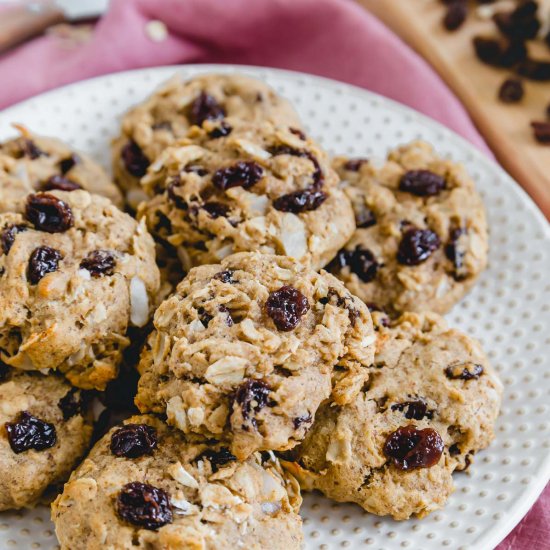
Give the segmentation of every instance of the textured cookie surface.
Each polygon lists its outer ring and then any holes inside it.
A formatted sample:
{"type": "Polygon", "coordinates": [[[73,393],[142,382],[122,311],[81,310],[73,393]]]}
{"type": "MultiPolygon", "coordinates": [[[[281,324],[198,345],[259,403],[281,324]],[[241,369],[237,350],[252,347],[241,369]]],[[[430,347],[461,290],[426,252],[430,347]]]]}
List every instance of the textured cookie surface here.
{"type": "Polygon", "coordinates": [[[176,248],[185,268],[206,263],[216,263],[233,252],[254,251],[280,254],[311,262],[315,270],[326,265],[351,236],[355,227],[352,209],[348,199],[339,187],[339,179],[330,166],[327,156],[314,141],[286,126],[275,126],[270,123],[237,126],[227,135],[219,137],[211,132],[206,122],[201,129],[195,127],[175,146],[165,150],[151,167],[142,182],[151,199],[141,205],[138,214],[147,220],[147,226],[153,234],[176,248]]]}
{"type": "Polygon", "coordinates": [[[88,457],[75,472],[52,507],[52,517],[62,549],[113,550],[133,549],[216,550],[235,548],[298,550],[301,546],[301,520],[298,514],[301,499],[296,481],[282,470],[272,453],[256,453],[244,461],[238,461],[221,444],[202,439],[188,440],[181,432],[169,428],[161,421],[150,416],[135,416],[126,421],[123,427],[114,428],[96,444],[88,457]]]}
{"type": "Polygon", "coordinates": [[[88,447],[92,433],[91,418],[87,411],[88,406],[80,391],[72,388],[62,377],[55,375],[44,376],[38,373],[25,373],[0,364],[0,510],[33,506],[49,486],[65,481],[88,447]]]}
{"type": "Polygon", "coordinates": [[[361,301],[351,295],[338,280],[325,272],[319,274],[286,257],[246,253],[229,256],[220,264],[195,267],[180,284],[176,293],[162,304],[155,314],[154,330],[142,355],[139,367],[141,374],[136,402],[140,410],[167,414],[168,422],[187,433],[198,433],[226,440],[234,454],[243,459],[255,450],[289,449],[303,438],[320,403],[332,393],[337,402],[349,401],[361,387],[373,356],[375,338],[368,309],[361,301]]]}
{"type": "Polygon", "coordinates": [[[415,513],[421,517],[443,506],[453,489],[452,471],[466,469],[477,451],[486,447],[493,438],[493,427],[499,411],[502,389],[501,384],[477,342],[456,330],[447,328],[445,321],[435,314],[405,314],[386,328],[387,319],[374,312],[375,325],[378,329],[378,341],[374,364],[369,379],[354,401],[342,407],[328,404],[320,409],[302,445],[293,451],[297,463],[291,463],[291,469],[307,489],[317,488],[333,500],[355,502],[370,512],[404,520],[415,513]]]}
{"type": "Polygon", "coordinates": [[[35,191],[58,190],[70,191],[80,189],[107,197],[117,206],[122,206],[122,197],[120,192],[100,165],[84,153],[76,152],[58,139],[36,135],[24,129],[21,136],[0,144],[0,212],[12,211],[20,198],[35,191]]]}
{"type": "Polygon", "coordinates": [[[330,267],[350,290],[374,308],[380,308],[394,314],[409,311],[427,311],[446,312],[466,293],[486,266],[488,242],[485,214],[482,202],[471,180],[461,166],[438,157],[430,145],[422,142],[414,142],[390,152],[386,163],[380,169],[367,162],[337,160],[334,165],[342,178],[352,184],[346,190],[352,201],[356,216],[357,230],[330,267]]]}
{"type": "Polygon", "coordinates": [[[129,325],[144,326],[150,317],[154,297],[159,287],[159,274],[155,262],[154,242],[144,226],[122,212],[105,198],[82,191],[53,192],[29,195],[16,212],[0,214],[0,359],[11,366],[29,370],[55,369],[63,372],[74,385],[87,389],[92,388],[102,389],[109,380],[115,377],[122,350],[128,345],[127,330],[129,325]]]}
{"type": "Polygon", "coordinates": [[[177,76],[173,77],[142,103],[134,107],[123,117],[121,134],[113,143],[113,167],[117,181],[126,192],[129,204],[135,208],[143,196],[140,191],[139,180],[144,174],[147,167],[166,148],[185,135],[191,125],[201,126],[205,120],[219,126],[225,118],[251,122],[269,120],[299,128],[301,124],[297,115],[289,103],[261,81],[240,75],[224,75],[212,74],[199,76],[186,81],[177,76]]]}

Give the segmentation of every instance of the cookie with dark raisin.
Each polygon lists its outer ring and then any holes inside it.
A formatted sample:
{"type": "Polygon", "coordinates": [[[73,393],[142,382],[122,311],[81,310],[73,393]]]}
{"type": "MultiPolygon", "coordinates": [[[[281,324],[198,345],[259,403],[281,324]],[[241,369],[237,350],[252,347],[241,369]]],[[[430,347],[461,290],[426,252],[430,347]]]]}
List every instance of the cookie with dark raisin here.
{"type": "Polygon", "coordinates": [[[433,313],[420,314],[406,313],[388,325],[386,315],[374,311],[373,318],[378,337],[377,349],[368,380],[359,393],[350,403],[337,408],[328,400],[317,412],[313,425],[301,445],[291,451],[292,462],[285,464],[299,479],[303,489],[317,489],[336,501],[357,503],[370,512],[402,519],[415,515],[421,517],[443,506],[453,490],[452,473],[469,467],[474,454],[488,446],[494,436],[494,425],[499,412],[502,393],[502,385],[477,341],[457,330],[448,328],[444,319],[433,313]]]}
{"type": "Polygon", "coordinates": [[[114,140],[112,150],[113,167],[116,181],[124,191],[129,205],[134,211],[144,197],[139,181],[163,150],[185,136],[191,126],[205,127],[210,138],[214,140],[231,135],[234,126],[244,122],[258,122],[269,120],[290,126],[299,131],[301,122],[290,103],[261,81],[241,75],[208,74],[184,80],[179,76],[175,76],[164,84],[144,101],[131,109],[123,117],[120,136],[114,140]]]}
{"type": "Polygon", "coordinates": [[[147,325],[155,306],[160,283],[153,240],[144,227],[105,198],[82,190],[68,191],[53,190],[28,195],[15,211],[0,214],[0,317],[0,346],[3,361],[15,368],[41,371],[54,370],[63,373],[73,385],[85,389],[104,389],[107,383],[115,377],[125,349],[130,345],[130,331],[147,325]]]}
{"type": "Polygon", "coordinates": [[[351,200],[355,213],[357,228],[354,234],[329,265],[330,271],[340,278],[352,292],[368,303],[373,303],[394,316],[406,311],[427,311],[446,312],[468,292],[486,266],[488,250],[487,224],[483,204],[472,180],[461,165],[442,158],[426,143],[414,142],[389,152],[387,161],[381,164],[371,160],[357,165],[344,158],[336,159],[334,165],[346,185],[345,190],[351,200]]]}
{"type": "Polygon", "coordinates": [[[122,207],[122,195],[103,168],[94,160],[86,154],[75,151],[66,144],[56,138],[41,136],[31,132],[22,126],[17,126],[21,133],[19,137],[0,143],[0,213],[14,210],[17,204],[30,193],[38,191],[72,191],[82,189],[108,198],[117,206],[122,207]]]}
{"type": "Polygon", "coordinates": [[[325,152],[314,141],[293,132],[291,127],[269,123],[241,124],[228,135],[214,139],[210,137],[206,121],[201,128],[195,126],[175,145],[163,151],[141,181],[149,199],[141,204],[138,210],[138,218],[144,218],[153,235],[175,247],[185,269],[207,263],[216,263],[231,253],[254,251],[287,255],[300,260],[310,261],[315,270],[325,266],[350,237],[355,227],[353,211],[325,152]]]}
{"type": "Polygon", "coordinates": [[[178,286],[175,293],[158,308],[154,320],[154,328],[142,353],[138,368],[141,374],[136,401],[141,411],[166,414],[168,423],[188,434],[200,434],[222,440],[231,454],[242,459],[257,450],[286,450],[296,445],[304,436],[319,405],[332,394],[335,401],[342,403],[350,401],[362,386],[372,360],[375,338],[368,309],[360,300],[351,295],[337,279],[325,272],[318,273],[288,257],[249,253],[240,253],[228,257],[222,263],[193,268],[178,286]]]}
{"type": "Polygon", "coordinates": [[[88,448],[92,432],[92,419],[88,399],[83,391],[72,388],[62,377],[52,374],[45,376],[39,373],[30,373],[3,366],[4,375],[0,380],[0,423],[2,434],[0,438],[0,511],[34,506],[51,486],[64,482],[88,448]]]}
{"type": "Polygon", "coordinates": [[[298,513],[301,500],[298,484],[292,475],[285,473],[273,453],[267,453],[267,459],[260,453],[255,453],[245,460],[239,461],[219,442],[199,437],[187,438],[181,431],[171,428],[154,416],[134,416],[111,430],[97,442],[84,462],[74,473],[52,506],[52,517],[61,549],[66,550],[83,547],[150,548],[226,548],[230,547],[267,548],[278,550],[300,550],[302,541],[301,520],[298,513]],[[120,451],[120,433],[125,433],[123,448],[128,450],[128,435],[132,433],[141,443],[144,433],[155,434],[156,447],[145,455],[120,451]]]}

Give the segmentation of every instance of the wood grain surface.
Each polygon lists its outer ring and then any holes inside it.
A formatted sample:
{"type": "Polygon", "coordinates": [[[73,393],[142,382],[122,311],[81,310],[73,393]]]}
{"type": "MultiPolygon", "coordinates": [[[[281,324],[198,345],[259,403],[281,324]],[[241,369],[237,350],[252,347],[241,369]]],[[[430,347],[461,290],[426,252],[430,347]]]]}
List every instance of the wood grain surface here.
{"type": "MultiPolygon", "coordinates": [[[[466,106],[473,120],[502,165],[528,192],[548,218],[550,218],[550,146],[537,143],[533,137],[530,122],[534,120],[544,121],[546,117],[546,108],[550,103],[550,82],[524,81],[526,93],[521,102],[516,104],[504,104],[497,99],[498,89],[505,78],[513,75],[511,70],[493,68],[482,63],[476,58],[472,45],[472,38],[476,35],[499,36],[491,19],[482,19],[472,3],[468,18],[464,25],[455,32],[449,32],[441,25],[446,7],[438,0],[357,0],[380,18],[431,63],[466,106]]],[[[529,52],[535,57],[550,60],[550,49],[541,41],[529,43],[529,52]]],[[[550,0],[542,0],[541,13],[550,18],[550,0]]],[[[513,2],[498,2],[502,7],[513,6],[513,2]]]]}

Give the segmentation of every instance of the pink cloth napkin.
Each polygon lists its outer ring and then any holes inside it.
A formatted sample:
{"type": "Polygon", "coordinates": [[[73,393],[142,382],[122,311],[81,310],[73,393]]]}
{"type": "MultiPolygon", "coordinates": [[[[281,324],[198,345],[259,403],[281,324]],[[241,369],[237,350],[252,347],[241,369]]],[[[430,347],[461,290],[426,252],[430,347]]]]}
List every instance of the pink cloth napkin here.
{"type": "MultiPolygon", "coordinates": [[[[408,105],[443,123],[489,154],[486,146],[460,103],[428,65],[375,18],[350,0],[113,0],[108,14],[98,22],[89,40],[81,44],[69,44],[55,35],[38,38],[0,57],[0,108],[52,88],[78,80],[116,71],[167,64],[216,62],[261,65],[297,70],[333,78],[364,87],[408,105]],[[146,31],[146,24],[152,20],[164,21],[168,29],[168,37],[155,43],[146,31]]],[[[542,497],[520,524],[498,548],[498,550],[550,549],[550,489],[548,486],[542,497]]]]}

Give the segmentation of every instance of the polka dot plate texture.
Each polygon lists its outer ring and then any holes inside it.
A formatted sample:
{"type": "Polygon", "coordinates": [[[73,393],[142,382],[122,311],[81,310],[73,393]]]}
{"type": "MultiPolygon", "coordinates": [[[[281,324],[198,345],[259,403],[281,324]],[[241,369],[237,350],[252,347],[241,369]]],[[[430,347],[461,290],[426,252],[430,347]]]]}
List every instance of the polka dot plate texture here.
{"type": "MultiPolygon", "coordinates": [[[[305,122],[308,132],[322,143],[330,153],[383,158],[389,148],[419,138],[432,143],[441,155],[464,163],[480,189],[489,215],[491,246],[489,266],[472,292],[448,314],[449,323],[480,339],[505,384],[505,395],[494,441],[490,448],[478,454],[469,472],[455,475],[456,490],[445,508],[421,520],[396,521],[368,514],[357,506],[333,503],[318,494],[305,495],[303,510],[305,549],[370,548],[378,550],[411,549],[491,549],[500,542],[530,508],[548,481],[550,472],[550,226],[526,194],[504,171],[461,138],[430,119],[382,97],[342,83],[303,74],[263,68],[205,65],[147,69],[105,76],[69,86],[38,96],[0,113],[0,139],[13,135],[12,122],[22,123],[35,132],[57,136],[109,166],[109,140],[117,134],[121,114],[177,71],[187,77],[206,72],[240,72],[263,80],[293,102],[305,122]]],[[[56,548],[56,541],[47,506],[32,510],[0,514],[0,548],[56,548]]]]}

